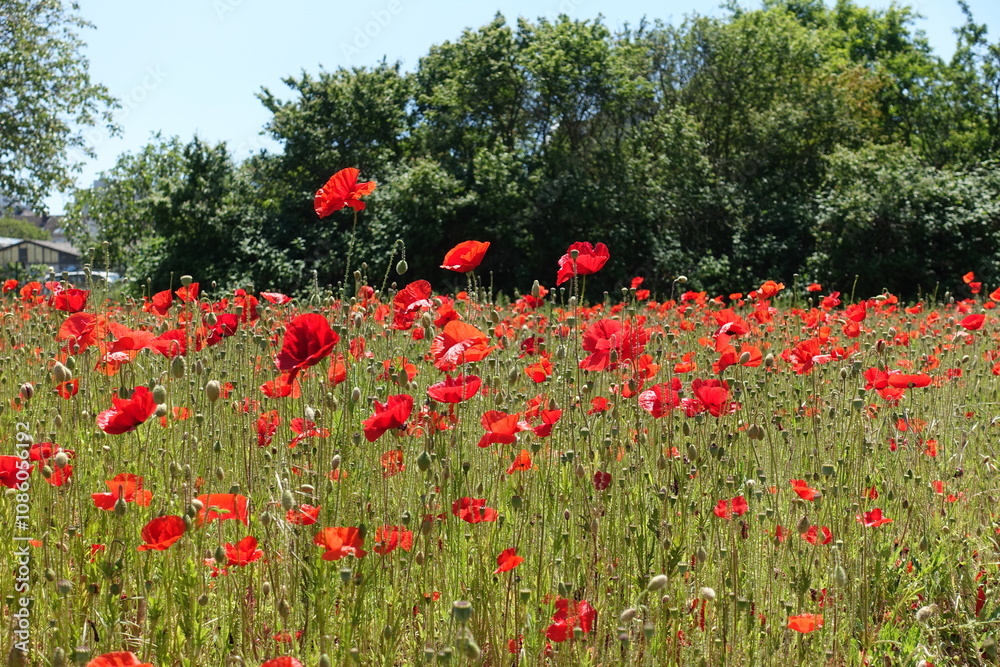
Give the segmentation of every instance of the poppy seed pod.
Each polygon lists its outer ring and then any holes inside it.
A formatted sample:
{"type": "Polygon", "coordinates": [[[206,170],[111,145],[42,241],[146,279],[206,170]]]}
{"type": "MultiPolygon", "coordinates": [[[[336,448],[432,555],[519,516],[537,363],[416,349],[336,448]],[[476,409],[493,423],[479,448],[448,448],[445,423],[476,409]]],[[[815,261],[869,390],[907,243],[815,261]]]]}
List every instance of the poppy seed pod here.
{"type": "Polygon", "coordinates": [[[206,396],[211,403],[215,403],[221,396],[221,384],[216,380],[212,380],[205,384],[205,392],[206,396]]]}
{"type": "Polygon", "coordinates": [[[473,610],[471,602],[462,600],[453,602],[452,611],[453,615],[458,623],[463,624],[467,623],[471,616],[473,610]]]}

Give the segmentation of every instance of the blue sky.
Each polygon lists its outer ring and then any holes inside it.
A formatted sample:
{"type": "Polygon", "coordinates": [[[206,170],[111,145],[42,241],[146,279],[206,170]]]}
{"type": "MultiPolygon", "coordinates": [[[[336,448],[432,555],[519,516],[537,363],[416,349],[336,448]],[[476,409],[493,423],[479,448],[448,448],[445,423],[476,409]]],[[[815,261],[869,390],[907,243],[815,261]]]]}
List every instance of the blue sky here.
{"type": "MultiPolygon", "coordinates": [[[[485,25],[499,10],[510,21],[519,16],[534,18],[565,13],[580,20],[600,16],[611,29],[638,23],[643,16],[678,24],[688,14],[721,15],[718,0],[675,0],[668,2],[645,0],[475,0],[457,3],[434,0],[371,0],[353,3],[327,0],[294,0],[285,4],[258,0],[174,0],[157,3],[80,0],[80,13],[96,27],[83,33],[92,79],[106,85],[123,106],[115,114],[123,135],[111,139],[102,131],[88,131],[88,141],[96,149],[97,159],[89,160],[76,182],[88,186],[100,171],[111,168],[121,153],[140,149],[156,131],[188,140],[196,134],[211,142],[225,141],[238,159],[262,148],[277,148],[259,133],[270,116],[254,95],[263,85],[285,99],[291,97],[281,78],[307,72],[373,64],[384,57],[412,70],[431,45],[458,37],[464,28],[485,25]]],[[[963,22],[955,0],[917,0],[907,3],[927,18],[917,22],[939,55],[949,57],[955,44],[952,29],[963,22]]],[[[996,41],[1000,22],[1000,3],[995,0],[968,0],[976,20],[989,26],[991,41],[996,41]]],[[[66,195],[56,195],[47,201],[51,213],[62,212],[66,195]]],[[[868,6],[886,8],[889,0],[872,0],[868,6]]],[[[758,7],[757,1],[743,0],[744,7],[758,7]]]]}

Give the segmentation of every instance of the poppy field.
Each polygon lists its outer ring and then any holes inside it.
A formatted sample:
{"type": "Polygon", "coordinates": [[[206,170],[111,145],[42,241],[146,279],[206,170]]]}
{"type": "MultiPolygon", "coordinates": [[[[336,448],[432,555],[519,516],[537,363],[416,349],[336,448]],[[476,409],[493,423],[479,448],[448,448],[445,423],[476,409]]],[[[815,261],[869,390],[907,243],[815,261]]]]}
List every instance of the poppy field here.
{"type": "MultiPolygon", "coordinates": [[[[424,279],[361,266],[349,276],[348,297],[323,292],[299,299],[251,288],[224,293],[184,276],[179,287],[142,298],[110,300],[102,287],[8,281],[3,286],[3,424],[8,435],[0,465],[9,548],[2,548],[8,663],[81,666],[546,664],[559,665],[995,665],[998,598],[997,442],[1000,437],[1000,327],[993,309],[1000,293],[965,275],[964,290],[942,303],[901,303],[889,293],[856,299],[818,285],[763,284],[722,296],[687,290],[682,276],[668,295],[645,291],[639,276],[617,294],[587,294],[586,277],[601,270],[613,248],[581,241],[553,260],[553,275],[510,299],[492,296],[475,273],[491,244],[468,241],[443,254],[442,267],[468,275],[468,290],[443,295],[424,279]]],[[[316,209],[364,208],[353,172],[316,209]]]]}

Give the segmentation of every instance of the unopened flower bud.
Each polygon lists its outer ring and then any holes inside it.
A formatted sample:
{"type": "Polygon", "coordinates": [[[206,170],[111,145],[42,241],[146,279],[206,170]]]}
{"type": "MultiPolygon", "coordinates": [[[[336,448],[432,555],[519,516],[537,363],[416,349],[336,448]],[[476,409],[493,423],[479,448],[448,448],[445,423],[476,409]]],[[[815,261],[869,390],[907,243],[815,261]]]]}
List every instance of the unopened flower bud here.
{"type": "Polygon", "coordinates": [[[653,592],[661,590],[668,584],[668,577],[663,573],[652,578],[648,583],[646,589],[649,591],[653,592]]]}

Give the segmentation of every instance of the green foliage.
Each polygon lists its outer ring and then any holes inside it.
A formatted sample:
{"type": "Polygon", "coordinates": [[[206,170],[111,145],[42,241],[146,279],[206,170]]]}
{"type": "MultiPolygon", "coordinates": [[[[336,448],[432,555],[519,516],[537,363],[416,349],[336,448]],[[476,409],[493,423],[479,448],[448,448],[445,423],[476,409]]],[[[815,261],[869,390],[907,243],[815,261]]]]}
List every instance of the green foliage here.
{"type": "Polygon", "coordinates": [[[78,15],[78,6],[58,0],[1,0],[0,8],[0,95],[0,194],[38,210],[44,209],[43,199],[53,189],[64,190],[72,184],[71,174],[81,166],[80,160],[67,155],[93,156],[80,128],[105,124],[113,131],[110,110],[117,105],[105,87],[91,82],[86,59],[81,55],[84,44],[77,33],[91,26],[78,15]]]}
{"type": "Polygon", "coordinates": [[[838,150],[830,157],[828,174],[817,198],[817,223],[814,229],[816,251],[809,261],[814,277],[847,288],[858,275],[858,294],[875,294],[885,287],[895,294],[957,287],[962,274],[974,270],[979,278],[992,285],[1000,278],[1000,166],[991,163],[972,170],[939,169],[925,164],[913,150],[897,146],[872,146],[859,151],[838,150]]]}
{"type": "MultiPolygon", "coordinates": [[[[1000,45],[990,45],[967,9],[955,56],[947,63],[933,54],[907,6],[876,10],[839,0],[830,8],[820,0],[767,0],[759,11],[734,8],[723,18],[690,17],[676,27],[653,21],[614,34],[600,20],[542,19],[508,24],[502,16],[431,49],[411,74],[390,63],[287,78],[291,100],[264,89],[258,97],[273,116],[265,129],[283,148],[233,166],[222,147],[187,149],[177,140],[159,141],[138,155],[125,157],[107,177],[110,194],[82,194],[72,216],[78,238],[89,210],[102,225],[96,241],[108,241],[114,263],[131,263],[163,288],[172,269],[235,285],[249,280],[290,292],[341,282],[362,261],[387,264],[403,242],[411,275],[460,287],[465,279],[438,268],[446,248],[470,238],[494,243],[479,273],[503,292],[525,291],[535,278],[552,285],[558,256],[574,241],[606,242],[612,253],[606,269],[588,280],[592,295],[620,287],[639,274],[654,291],[667,292],[678,274],[688,275],[694,288],[726,293],[768,278],[790,279],[797,271],[854,280],[826,229],[836,225],[839,183],[879,191],[880,185],[847,183],[840,173],[853,163],[857,177],[876,178],[883,172],[860,164],[874,150],[903,151],[942,178],[983,184],[1000,147],[1000,45]],[[313,207],[314,194],[334,172],[350,165],[379,184],[359,217],[346,209],[319,221],[313,207]]],[[[943,263],[929,272],[892,278],[902,296],[945,277],[943,263]]],[[[960,268],[985,273],[994,256],[979,251],[960,268]]],[[[884,284],[885,276],[863,261],[856,266],[866,284],[884,284]]],[[[857,209],[854,227],[862,236],[878,225],[857,209]]]]}
{"type": "Polygon", "coordinates": [[[48,240],[52,237],[47,231],[28,221],[20,219],[10,218],[0,218],[0,236],[4,237],[13,238],[43,240],[48,240]]]}

